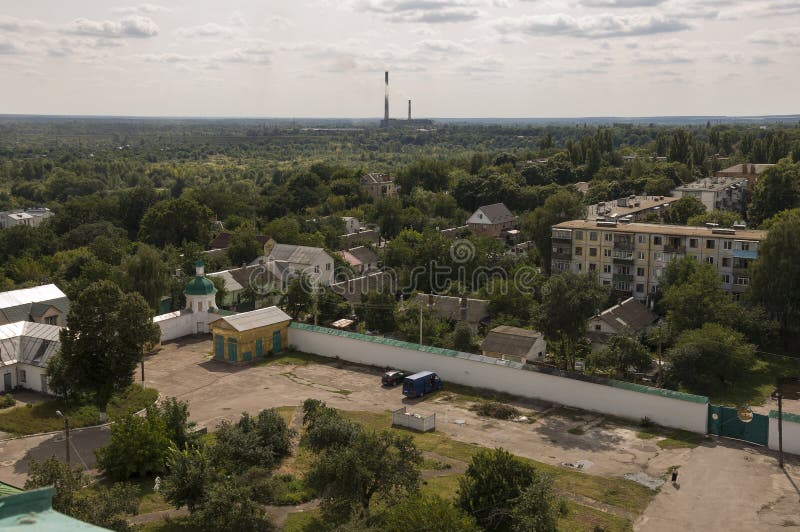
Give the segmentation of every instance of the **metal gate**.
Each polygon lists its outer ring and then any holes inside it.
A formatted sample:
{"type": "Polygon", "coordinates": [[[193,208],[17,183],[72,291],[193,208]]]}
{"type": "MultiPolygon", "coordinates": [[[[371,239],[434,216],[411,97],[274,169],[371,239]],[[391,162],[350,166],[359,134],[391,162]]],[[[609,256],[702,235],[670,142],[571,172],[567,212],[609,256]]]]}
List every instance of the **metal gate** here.
{"type": "Polygon", "coordinates": [[[742,419],[738,410],[734,408],[713,405],[709,404],[708,427],[709,433],[724,437],[745,441],[759,445],[766,446],[768,442],[769,426],[769,417],[765,415],[749,412],[743,417],[750,420],[748,421],[742,419]]]}

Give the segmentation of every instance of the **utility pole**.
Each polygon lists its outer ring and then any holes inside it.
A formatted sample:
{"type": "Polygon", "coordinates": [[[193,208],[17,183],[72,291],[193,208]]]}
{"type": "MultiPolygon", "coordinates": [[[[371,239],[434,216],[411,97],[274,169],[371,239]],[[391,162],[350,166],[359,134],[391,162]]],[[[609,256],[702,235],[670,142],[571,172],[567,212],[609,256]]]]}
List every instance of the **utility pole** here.
{"type": "Polygon", "coordinates": [[[143,390],[145,387],[145,376],[144,363],[144,359],[142,358],[140,362],[141,374],[141,383],[143,390]]]}
{"type": "Polygon", "coordinates": [[[422,345],[423,343],[423,316],[422,305],[420,305],[419,310],[419,344],[422,345]]]}
{"type": "Polygon", "coordinates": [[[63,414],[60,410],[56,411],[57,416],[64,418],[65,430],[66,457],[66,462],[69,466],[70,462],[70,443],[69,426],[69,422],[68,417],[63,414]]]}

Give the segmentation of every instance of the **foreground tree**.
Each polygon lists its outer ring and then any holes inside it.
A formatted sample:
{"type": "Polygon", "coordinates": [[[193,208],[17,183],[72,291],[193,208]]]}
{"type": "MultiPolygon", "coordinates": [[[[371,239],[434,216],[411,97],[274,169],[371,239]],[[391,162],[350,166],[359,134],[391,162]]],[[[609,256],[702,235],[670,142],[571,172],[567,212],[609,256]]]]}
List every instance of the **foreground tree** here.
{"type": "Polygon", "coordinates": [[[165,421],[155,410],[149,409],[146,417],[134,416],[127,416],[117,420],[111,427],[111,439],[109,445],[95,451],[98,461],[98,468],[111,478],[117,480],[125,480],[135,475],[143,477],[149,474],[162,474],[165,469],[165,460],[171,443],[169,438],[165,421]]]}
{"type": "Polygon", "coordinates": [[[652,368],[652,360],[647,349],[637,338],[627,335],[616,335],[611,338],[604,349],[589,356],[589,365],[595,368],[614,371],[617,375],[622,376],[632,367],[637,372],[642,372],[652,368]]]}
{"type": "Polygon", "coordinates": [[[164,480],[161,492],[165,499],[176,508],[186,505],[190,512],[194,512],[205,496],[212,473],[212,466],[209,459],[207,450],[205,446],[181,450],[173,446],[169,450],[166,460],[168,473],[164,480]]]}
{"type": "Polygon", "coordinates": [[[754,188],[752,200],[749,211],[749,216],[752,223],[758,225],[782,211],[800,207],[800,161],[796,161],[793,165],[788,159],[780,160],[774,167],[767,168],[760,176],[754,188]]]}
{"type": "Polygon", "coordinates": [[[665,223],[677,225],[685,225],[689,219],[706,213],[706,208],[700,200],[691,196],[685,196],[670,204],[670,208],[665,211],[664,218],[665,223]]]}
{"type": "Polygon", "coordinates": [[[190,520],[193,530],[204,532],[232,531],[243,532],[265,532],[274,530],[262,506],[251,498],[247,487],[238,486],[235,481],[225,480],[214,484],[209,488],[201,503],[191,515],[190,520]]]}
{"type": "Polygon", "coordinates": [[[152,323],[153,311],[139,294],[125,293],[112,281],[101,281],[88,286],[73,304],[68,315],[69,328],[60,331],[61,349],[58,355],[52,359],[48,371],[53,388],[66,395],[73,393],[87,393],[92,395],[104,422],[106,406],[112,395],[125,389],[133,383],[134,371],[141,360],[146,345],[157,343],[160,332],[158,326],[152,323]]]}
{"type": "Polygon", "coordinates": [[[550,476],[537,474],[529,486],[524,490],[511,511],[512,531],[517,532],[556,532],[562,501],[557,498],[552,487],[552,480],[550,476]]]}
{"type": "Polygon", "coordinates": [[[291,442],[294,432],[274,409],[262,410],[255,418],[244,412],[235,424],[225,421],[220,424],[216,433],[216,442],[213,448],[213,459],[217,465],[232,473],[240,473],[251,467],[260,467],[268,470],[274,468],[280,459],[290,454],[291,442]]]}
{"type": "Polygon", "coordinates": [[[481,530],[473,518],[447,500],[437,495],[413,495],[396,504],[391,505],[386,514],[380,529],[387,532],[426,531],[451,532],[477,532],[481,530]]]}

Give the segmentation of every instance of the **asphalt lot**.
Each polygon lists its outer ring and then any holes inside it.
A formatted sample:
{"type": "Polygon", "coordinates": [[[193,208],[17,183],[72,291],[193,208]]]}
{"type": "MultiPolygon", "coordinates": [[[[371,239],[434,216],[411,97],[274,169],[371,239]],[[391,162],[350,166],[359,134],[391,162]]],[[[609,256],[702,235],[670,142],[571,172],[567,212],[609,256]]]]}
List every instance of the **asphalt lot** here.
{"type": "MultiPolygon", "coordinates": [[[[797,458],[790,459],[785,474],[777,467],[774,453],[728,440],[708,440],[694,449],[662,449],[651,440],[638,438],[636,427],[625,426],[594,413],[567,411],[548,404],[522,403],[516,405],[536,419],[532,424],[482,418],[468,409],[470,403],[456,395],[442,391],[421,401],[404,401],[399,387],[386,389],[380,386],[380,370],[341,363],[296,365],[278,364],[238,367],[211,360],[210,337],[167,343],[159,353],[145,360],[146,385],[157,388],[162,396],[174,396],[189,402],[192,420],[212,430],[223,419],[235,420],[243,411],[254,412],[264,408],[300,405],[306,398],[316,398],[343,410],[384,412],[406,406],[412,412],[437,415],[437,429],[460,441],[491,447],[501,446],[516,454],[554,465],[584,461],[586,473],[614,477],[636,472],[663,478],[670,467],[679,466],[679,488],[666,483],[635,525],[636,530],[784,530],[786,526],[800,526],[800,469],[797,458]]],[[[0,443],[0,480],[22,485],[30,456],[41,458],[54,454],[63,456],[64,442],[58,435],[28,438],[0,443]]],[[[93,449],[107,442],[108,429],[88,429],[74,435],[76,450],[90,468],[94,465],[93,449]]]]}

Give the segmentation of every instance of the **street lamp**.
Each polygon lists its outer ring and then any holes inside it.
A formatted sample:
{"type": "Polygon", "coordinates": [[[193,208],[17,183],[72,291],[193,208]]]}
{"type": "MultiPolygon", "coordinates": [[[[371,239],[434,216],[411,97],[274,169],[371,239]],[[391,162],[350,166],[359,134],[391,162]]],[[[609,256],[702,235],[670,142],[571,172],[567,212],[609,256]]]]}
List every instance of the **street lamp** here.
{"type": "Polygon", "coordinates": [[[66,454],[66,462],[69,466],[70,462],[70,452],[69,429],[69,421],[68,417],[63,414],[60,410],[56,410],[57,416],[64,419],[65,429],[66,454]]]}

